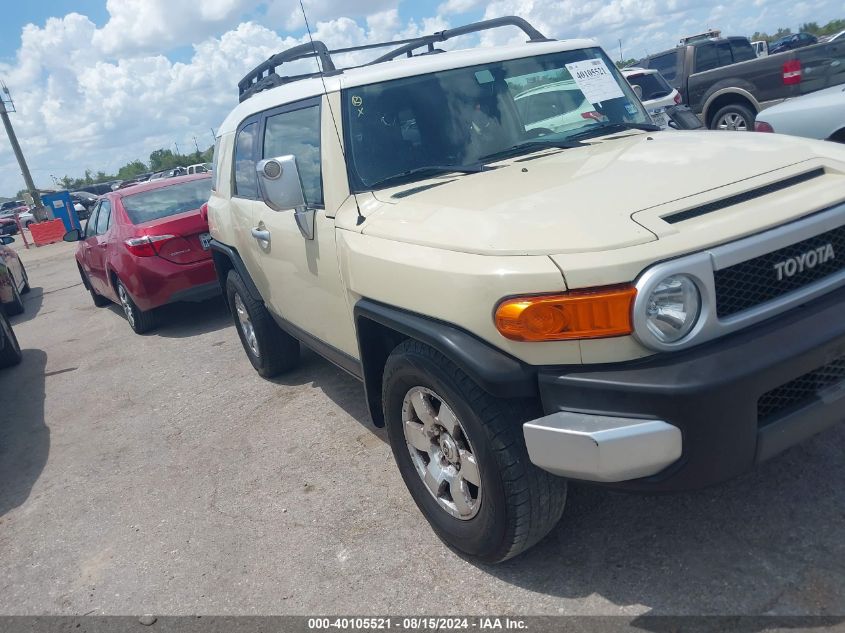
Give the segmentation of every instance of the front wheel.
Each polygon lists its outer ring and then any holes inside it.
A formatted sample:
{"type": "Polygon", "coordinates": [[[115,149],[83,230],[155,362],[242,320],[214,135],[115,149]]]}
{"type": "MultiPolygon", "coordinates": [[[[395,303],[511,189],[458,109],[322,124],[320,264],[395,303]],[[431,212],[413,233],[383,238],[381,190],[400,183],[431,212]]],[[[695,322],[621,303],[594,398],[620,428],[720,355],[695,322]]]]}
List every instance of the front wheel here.
{"type": "Polygon", "coordinates": [[[382,400],[390,444],[399,470],[414,500],[436,533],[447,545],[482,562],[499,562],[515,556],[538,542],[558,523],[564,508],[567,488],[566,481],[539,469],[530,462],[522,433],[522,423],[537,416],[536,404],[530,401],[497,399],[488,394],[440,353],[417,341],[407,340],[395,348],[388,359],[384,370],[382,400]]]}
{"type": "Polygon", "coordinates": [[[25,308],[22,298],[18,289],[17,284],[13,277],[11,277],[12,287],[12,301],[4,305],[7,314],[11,316],[20,314],[24,312],[25,308]]]}
{"type": "Polygon", "coordinates": [[[711,127],[712,130],[734,131],[753,131],[756,116],[752,110],[745,106],[740,104],[730,104],[718,110],[712,120],[711,127]]]}
{"type": "Polygon", "coordinates": [[[0,308],[0,330],[2,330],[2,336],[4,340],[4,345],[0,353],[0,368],[9,367],[21,363],[22,355],[19,343],[8,319],[2,308],[0,308]]]}

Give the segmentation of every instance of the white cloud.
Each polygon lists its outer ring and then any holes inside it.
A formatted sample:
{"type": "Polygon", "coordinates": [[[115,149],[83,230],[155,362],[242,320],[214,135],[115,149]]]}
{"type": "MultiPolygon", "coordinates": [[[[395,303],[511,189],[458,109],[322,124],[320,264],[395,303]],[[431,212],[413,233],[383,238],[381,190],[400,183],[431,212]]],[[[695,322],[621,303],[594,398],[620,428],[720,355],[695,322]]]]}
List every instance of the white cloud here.
{"type": "MultiPolygon", "coordinates": [[[[250,69],[274,53],[307,40],[297,0],[107,0],[109,19],[99,29],[88,17],[75,13],[24,26],[15,63],[0,65],[0,74],[11,88],[19,111],[11,116],[38,186],[50,186],[50,175],[81,175],[85,169],[112,171],[132,159],[147,158],[152,150],[178,143],[181,150],[192,148],[194,135],[203,149],[211,143],[210,127],[216,127],[237,101],[237,81],[250,69]],[[171,50],[192,45],[194,53],[188,61],[176,62],[166,56],[171,50]]],[[[398,0],[304,0],[314,36],[334,48],[408,37],[449,28],[450,23],[515,14],[526,18],[550,37],[596,37],[615,58],[618,54],[617,40],[622,38],[625,57],[638,57],[673,45],[681,35],[708,27],[722,28],[728,34],[749,34],[758,29],[772,32],[779,26],[796,27],[805,20],[825,21],[842,16],[841,0],[757,0],[739,5],[695,0],[491,0],[443,0],[433,16],[422,15],[410,0],[401,6],[415,18],[401,19],[398,0]]],[[[5,136],[0,131],[0,193],[10,195],[23,185],[5,136]]],[[[515,28],[443,43],[442,48],[525,40],[515,28]]],[[[340,63],[360,63],[372,58],[378,51],[347,55],[340,63]]]]}

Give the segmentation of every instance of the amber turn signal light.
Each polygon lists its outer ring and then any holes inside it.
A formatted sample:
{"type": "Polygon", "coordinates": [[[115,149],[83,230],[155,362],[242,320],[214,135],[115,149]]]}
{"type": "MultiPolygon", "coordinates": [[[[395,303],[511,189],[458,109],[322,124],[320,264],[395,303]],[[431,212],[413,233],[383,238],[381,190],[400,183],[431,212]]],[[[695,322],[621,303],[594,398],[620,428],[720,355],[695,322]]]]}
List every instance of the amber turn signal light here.
{"type": "Polygon", "coordinates": [[[630,286],[615,286],[563,294],[517,297],[504,300],[495,311],[495,323],[498,331],[507,338],[518,341],[554,341],[601,338],[628,335],[633,331],[632,320],[632,306],[637,290],[630,286]]]}

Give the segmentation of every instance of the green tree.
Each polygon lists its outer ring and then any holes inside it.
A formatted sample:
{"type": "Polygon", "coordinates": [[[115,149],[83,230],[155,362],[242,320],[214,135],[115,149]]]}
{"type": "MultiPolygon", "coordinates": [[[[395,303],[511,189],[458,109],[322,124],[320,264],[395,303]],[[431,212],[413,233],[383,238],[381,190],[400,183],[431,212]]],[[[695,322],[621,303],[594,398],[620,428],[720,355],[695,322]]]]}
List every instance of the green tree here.
{"type": "Polygon", "coordinates": [[[772,40],[780,39],[781,38],[792,34],[790,27],[784,28],[781,27],[771,36],[772,40]]]}
{"type": "Polygon", "coordinates": [[[131,179],[132,178],[148,171],[147,165],[141,161],[136,159],[120,168],[117,173],[117,178],[123,180],[131,179]]]}
{"type": "MultiPolygon", "coordinates": [[[[624,68],[632,65],[639,61],[633,58],[632,58],[627,60],[617,61],[615,63],[617,67],[618,68],[624,68]]],[[[212,150],[213,152],[213,147],[212,150]]]]}

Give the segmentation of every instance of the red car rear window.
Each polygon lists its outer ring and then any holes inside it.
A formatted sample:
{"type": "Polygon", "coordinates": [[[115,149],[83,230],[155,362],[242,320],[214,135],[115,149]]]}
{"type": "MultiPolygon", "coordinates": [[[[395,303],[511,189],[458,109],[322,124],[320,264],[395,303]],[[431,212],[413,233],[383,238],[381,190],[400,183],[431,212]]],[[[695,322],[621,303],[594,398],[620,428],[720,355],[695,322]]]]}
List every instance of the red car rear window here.
{"type": "Polygon", "coordinates": [[[208,201],[211,191],[211,178],[206,178],[200,179],[130,195],[124,196],[122,202],[125,210],[132,224],[140,224],[189,211],[199,209],[201,205],[208,201]]]}

